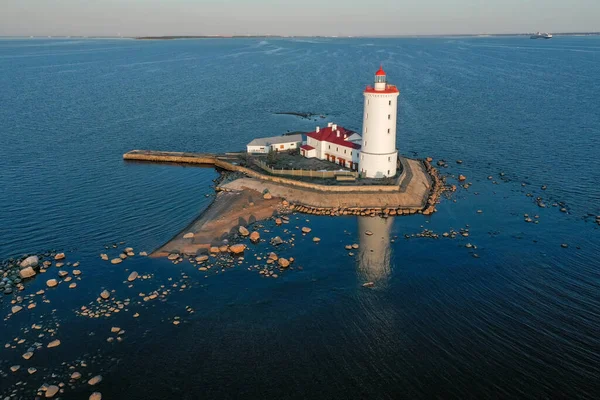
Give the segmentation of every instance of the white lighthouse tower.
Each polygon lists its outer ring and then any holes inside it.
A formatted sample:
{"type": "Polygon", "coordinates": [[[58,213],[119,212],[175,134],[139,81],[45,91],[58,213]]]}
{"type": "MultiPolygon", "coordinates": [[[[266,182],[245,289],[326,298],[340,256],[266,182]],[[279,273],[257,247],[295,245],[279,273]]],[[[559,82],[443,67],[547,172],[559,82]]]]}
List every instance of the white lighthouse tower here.
{"type": "Polygon", "coordinates": [[[364,92],[364,108],[362,142],[359,163],[359,170],[366,178],[382,178],[396,175],[397,165],[396,134],[398,89],[393,85],[386,84],[386,74],[381,67],[375,74],[375,87],[367,86],[364,92]]]}

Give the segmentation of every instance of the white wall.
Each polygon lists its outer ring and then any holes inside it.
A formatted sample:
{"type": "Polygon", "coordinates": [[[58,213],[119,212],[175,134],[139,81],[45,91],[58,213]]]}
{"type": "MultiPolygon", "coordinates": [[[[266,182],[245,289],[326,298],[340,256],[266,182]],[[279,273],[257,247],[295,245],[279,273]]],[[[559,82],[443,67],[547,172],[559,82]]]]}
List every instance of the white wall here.
{"type": "Polygon", "coordinates": [[[247,145],[247,152],[250,153],[268,153],[268,146],[251,146],[247,145]]]}

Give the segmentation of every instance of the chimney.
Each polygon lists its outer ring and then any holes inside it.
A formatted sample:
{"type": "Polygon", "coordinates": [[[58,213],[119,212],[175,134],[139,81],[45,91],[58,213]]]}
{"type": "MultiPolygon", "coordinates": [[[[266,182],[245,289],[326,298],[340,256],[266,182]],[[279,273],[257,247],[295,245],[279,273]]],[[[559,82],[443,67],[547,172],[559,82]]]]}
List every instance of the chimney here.
{"type": "Polygon", "coordinates": [[[337,131],[336,135],[339,139],[340,135],[340,133],[341,132],[337,131]]]}
{"type": "Polygon", "coordinates": [[[337,130],[337,124],[332,124],[332,130],[335,131],[337,130]]]}
{"type": "Polygon", "coordinates": [[[316,133],[320,132],[320,128],[321,127],[317,126],[315,131],[316,133]]]}

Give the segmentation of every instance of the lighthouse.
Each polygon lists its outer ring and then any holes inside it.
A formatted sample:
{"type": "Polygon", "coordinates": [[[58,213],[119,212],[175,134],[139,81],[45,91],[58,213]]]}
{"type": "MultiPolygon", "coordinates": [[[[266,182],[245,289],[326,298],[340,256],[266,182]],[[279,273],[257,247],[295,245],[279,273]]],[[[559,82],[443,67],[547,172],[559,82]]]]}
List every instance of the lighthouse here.
{"type": "Polygon", "coordinates": [[[364,92],[364,107],[362,141],[359,163],[359,170],[366,178],[381,178],[395,176],[397,169],[396,128],[397,120],[397,103],[399,92],[396,86],[387,84],[386,75],[381,66],[376,73],[374,86],[367,86],[364,92]]]}

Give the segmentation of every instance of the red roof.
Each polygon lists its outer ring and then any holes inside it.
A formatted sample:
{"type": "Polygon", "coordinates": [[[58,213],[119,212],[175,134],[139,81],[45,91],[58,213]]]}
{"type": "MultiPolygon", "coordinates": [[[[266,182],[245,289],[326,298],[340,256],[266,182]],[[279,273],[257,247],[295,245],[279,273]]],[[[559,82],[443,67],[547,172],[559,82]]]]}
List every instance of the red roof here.
{"type": "Polygon", "coordinates": [[[384,70],[383,70],[381,65],[378,71],[377,71],[375,75],[378,76],[385,76],[386,74],[384,70]]]}
{"type": "Polygon", "coordinates": [[[302,145],[300,148],[304,150],[311,151],[309,150],[314,150],[315,148],[311,146],[307,145],[302,145]]]}
{"type": "Polygon", "coordinates": [[[386,85],[386,88],[383,90],[377,90],[373,87],[371,86],[367,86],[364,92],[365,93],[382,93],[386,94],[395,93],[399,93],[399,91],[395,85],[386,85]]]}
{"type": "Polygon", "coordinates": [[[332,127],[321,128],[319,132],[314,131],[307,134],[307,136],[313,138],[317,140],[339,145],[345,147],[356,149],[360,149],[362,147],[360,145],[346,140],[346,138],[351,136],[354,132],[348,130],[338,125],[335,132],[332,127]],[[339,131],[339,137],[337,136],[339,131]]]}

